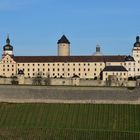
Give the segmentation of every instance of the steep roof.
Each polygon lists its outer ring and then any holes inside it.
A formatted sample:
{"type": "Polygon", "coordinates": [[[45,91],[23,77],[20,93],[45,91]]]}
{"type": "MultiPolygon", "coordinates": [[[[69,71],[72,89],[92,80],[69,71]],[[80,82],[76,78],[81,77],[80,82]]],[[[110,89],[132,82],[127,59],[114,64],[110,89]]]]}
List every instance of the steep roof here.
{"type": "Polygon", "coordinates": [[[46,62],[53,62],[51,63],[58,62],[125,62],[125,57],[127,56],[123,56],[117,55],[119,56],[13,56],[13,58],[16,62],[21,63],[31,63],[35,62],[33,63],[37,62],[41,63],[46,62]]]}
{"type": "Polygon", "coordinates": [[[135,61],[133,57],[129,55],[130,56],[126,56],[125,61],[135,61]]]}
{"type": "Polygon", "coordinates": [[[61,38],[62,39],[59,39],[57,43],[59,44],[62,43],[70,44],[70,42],[64,34],[61,38]]]}
{"type": "Polygon", "coordinates": [[[126,68],[125,68],[122,66],[106,66],[103,71],[127,71],[126,68]]]}

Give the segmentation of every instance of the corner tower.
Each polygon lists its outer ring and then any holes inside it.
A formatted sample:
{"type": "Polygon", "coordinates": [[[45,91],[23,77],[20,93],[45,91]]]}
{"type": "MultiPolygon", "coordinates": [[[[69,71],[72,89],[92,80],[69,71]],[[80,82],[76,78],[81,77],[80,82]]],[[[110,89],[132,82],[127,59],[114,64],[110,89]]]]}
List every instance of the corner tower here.
{"type": "Polygon", "coordinates": [[[13,46],[10,45],[10,41],[9,36],[8,37],[7,35],[6,44],[3,48],[3,55],[4,57],[7,53],[9,55],[13,55],[13,46]]]}
{"type": "Polygon", "coordinates": [[[133,57],[135,61],[135,65],[136,67],[135,72],[136,76],[140,75],[140,38],[138,35],[136,38],[136,42],[134,44],[132,52],[133,57]]]}
{"type": "Polygon", "coordinates": [[[58,56],[70,56],[70,43],[68,39],[67,39],[65,35],[63,35],[60,40],[59,39],[57,43],[58,45],[58,56]]]}

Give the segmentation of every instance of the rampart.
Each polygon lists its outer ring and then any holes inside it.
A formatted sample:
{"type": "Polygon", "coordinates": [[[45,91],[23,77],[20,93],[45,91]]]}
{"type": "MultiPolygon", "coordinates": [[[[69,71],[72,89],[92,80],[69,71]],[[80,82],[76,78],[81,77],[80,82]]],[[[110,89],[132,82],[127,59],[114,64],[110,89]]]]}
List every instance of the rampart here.
{"type": "Polygon", "coordinates": [[[37,103],[97,103],[126,104],[140,104],[140,88],[131,89],[114,87],[110,88],[111,87],[82,87],[62,86],[11,86],[1,85],[0,88],[0,102],[22,103],[28,103],[32,102],[37,103]]]}

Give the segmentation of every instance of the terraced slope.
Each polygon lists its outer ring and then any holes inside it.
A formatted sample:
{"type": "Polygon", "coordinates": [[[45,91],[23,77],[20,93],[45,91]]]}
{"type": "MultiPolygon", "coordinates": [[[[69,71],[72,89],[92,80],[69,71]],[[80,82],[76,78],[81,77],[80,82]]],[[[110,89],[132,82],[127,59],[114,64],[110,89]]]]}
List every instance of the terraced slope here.
{"type": "Polygon", "coordinates": [[[111,105],[89,104],[14,104],[0,103],[0,139],[14,139],[12,140],[19,139],[37,139],[58,140],[66,140],[64,139],[73,140],[94,140],[92,139],[101,140],[140,140],[140,105],[111,105]]]}

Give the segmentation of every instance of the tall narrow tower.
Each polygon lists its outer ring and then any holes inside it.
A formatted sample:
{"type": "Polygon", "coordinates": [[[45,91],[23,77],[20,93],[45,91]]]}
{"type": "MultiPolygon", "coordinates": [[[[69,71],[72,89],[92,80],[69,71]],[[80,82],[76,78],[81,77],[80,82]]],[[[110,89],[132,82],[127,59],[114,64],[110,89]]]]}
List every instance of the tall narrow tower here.
{"type": "Polygon", "coordinates": [[[63,35],[60,40],[59,39],[57,43],[58,45],[58,56],[70,56],[70,43],[68,39],[67,39],[65,35],[63,35]]]}
{"type": "Polygon", "coordinates": [[[140,38],[138,35],[136,38],[136,42],[134,44],[132,52],[134,60],[135,60],[135,64],[136,68],[135,70],[136,76],[139,75],[140,75],[140,38]]]}
{"type": "Polygon", "coordinates": [[[5,54],[13,55],[13,46],[10,45],[10,41],[9,36],[7,36],[6,43],[6,44],[3,48],[3,56],[7,55],[5,54]]]}

